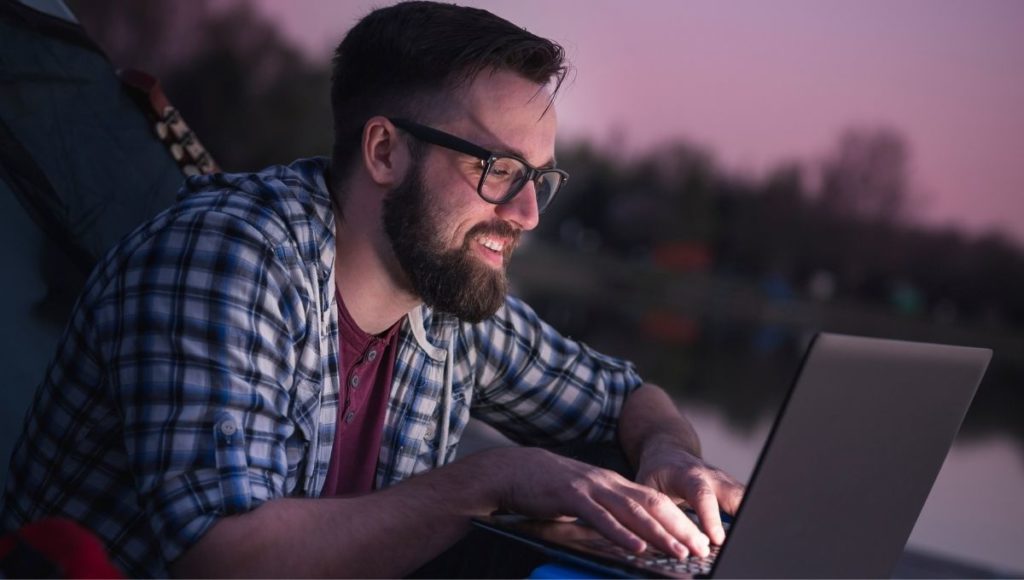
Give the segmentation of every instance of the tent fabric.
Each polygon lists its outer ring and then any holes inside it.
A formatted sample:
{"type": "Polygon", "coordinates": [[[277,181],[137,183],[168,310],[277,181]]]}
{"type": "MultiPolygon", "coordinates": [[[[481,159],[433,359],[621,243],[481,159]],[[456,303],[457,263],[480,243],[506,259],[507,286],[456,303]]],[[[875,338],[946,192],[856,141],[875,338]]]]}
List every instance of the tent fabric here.
{"type": "Polygon", "coordinates": [[[10,1],[0,3],[0,157],[0,174],[36,223],[76,259],[76,265],[87,271],[116,242],[138,224],[172,202],[184,176],[162,143],[157,139],[136,97],[120,82],[111,63],[78,26],[10,1]]]}
{"type": "Polygon", "coordinates": [[[35,10],[12,0],[0,0],[0,266],[3,278],[0,289],[0,390],[3,394],[0,419],[0,473],[6,479],[8,459],[35,388],[42,379],[85,277],[102,255],[133,228],[171,204],[185,177],[146,117],[150,105],[119,81],[112,64],[78,25],[35,10]]]}

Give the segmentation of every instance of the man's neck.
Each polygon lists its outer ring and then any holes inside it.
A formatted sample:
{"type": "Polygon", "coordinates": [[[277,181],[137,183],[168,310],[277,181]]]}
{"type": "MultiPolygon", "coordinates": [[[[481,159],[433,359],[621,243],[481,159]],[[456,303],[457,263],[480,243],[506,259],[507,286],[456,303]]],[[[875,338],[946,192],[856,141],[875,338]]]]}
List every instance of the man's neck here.
{"type": "Polygon", "coordinates": [[[412,309],[420,305],[421,301],[397,283],[394,275],[371,238],[372,232],[360,231],[338,218],[336,228],[335,282],[349,312],[360,329],[369,334],[380,334],[392,326],[412,309]]]}

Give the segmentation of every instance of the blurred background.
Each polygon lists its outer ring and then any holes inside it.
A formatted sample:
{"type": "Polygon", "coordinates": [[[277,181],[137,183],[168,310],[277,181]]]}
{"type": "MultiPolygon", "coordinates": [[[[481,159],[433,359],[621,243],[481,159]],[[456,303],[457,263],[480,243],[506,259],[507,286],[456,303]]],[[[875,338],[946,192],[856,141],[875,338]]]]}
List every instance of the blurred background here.
{"type": "MultiPolygon", "coordinates": [[[[637,363],[644,377],[667,388],[700,430],[708,459],[746,480],[806,346],[816,330],[990,347],[996,351],[991,366],[909,542],[915,549],[998,570],[1024,571],[1024,452],[1024,139],[1024,3],[1012,1],[786,2],[472,2],[563,44],[576,68],[556,101],[560,120],[559,164],[573,176],[512,263],[514,289],[562,332],[637,363]]],[[[142,69],[159,77],[167,94],[224,170],[247,171],[305,156],[329,154],[331,121],[328,99],[330,53],[346,30],[378,2],[265,1],[80,0],[68,4],[117,67],[142,69]]],[[[74,294],[40,287],[37,308],[27,314],[55,329],[62,327],[74,294]]],[[[50,268],[60,258],[47,251],[16,258],[50,268]]],[[[36,384],[42,375],[27,373],[12,380],[36,384]]],[[[13,245],[31,234],[10,234],[13,245]]]]}

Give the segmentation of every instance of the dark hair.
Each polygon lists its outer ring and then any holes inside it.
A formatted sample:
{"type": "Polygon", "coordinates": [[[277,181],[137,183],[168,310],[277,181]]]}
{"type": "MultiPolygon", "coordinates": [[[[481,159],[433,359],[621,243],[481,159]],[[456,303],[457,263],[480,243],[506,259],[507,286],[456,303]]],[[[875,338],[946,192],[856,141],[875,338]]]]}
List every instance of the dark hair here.
{"type": "Polygon", "coordinates": [[[332,66],[331,101],[334,120],[334,144],[332,158],[332,181],[337,183],[346,177],[358,153],[366,120],[375,115],[400,116],[423,120],[442,112],[445,93],[473,80],[481,72],[488,69],[511,71],[541,86],[555,80],[554,93],[560,87],[568,69],[563,48],[485,10],[427,1],[413,1],[375,10],[359,21],[347,34],[335,51],[332,66]]]}

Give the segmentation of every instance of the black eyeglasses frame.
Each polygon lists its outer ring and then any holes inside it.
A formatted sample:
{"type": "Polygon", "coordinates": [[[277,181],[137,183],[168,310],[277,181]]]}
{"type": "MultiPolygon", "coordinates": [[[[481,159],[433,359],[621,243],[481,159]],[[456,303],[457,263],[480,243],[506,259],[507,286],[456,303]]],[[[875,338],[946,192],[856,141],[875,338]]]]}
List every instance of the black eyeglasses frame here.
{"type": "Polygon", "coordinates": [[[477,194],[488,203],[499,205],[510,202],[523,188],[530,181],[537,183],[537,179],[546,174],[557,174],[559,178],[557,184],[541,205],[542,200],[538,199],[538,212],[542,212],[569,179],[569,174],[563,170],[555,168],[538,169],[534,167],[524,159],[518,155],[493,152],[466,140],[443,131],[402,118],[387,118],[391,123],[422,141],[474,157],[480,160],[482,165],[481,175],[477,187],[477,194]],[[495,162],[503,158],[514,159],[528,169],[526,176],[518,186],[510,189],[499,199],[490,199],[483,194],[483,186],[495,162]]]}

